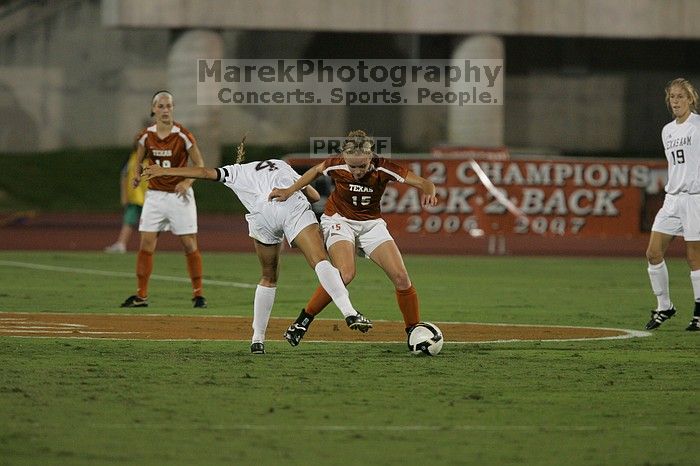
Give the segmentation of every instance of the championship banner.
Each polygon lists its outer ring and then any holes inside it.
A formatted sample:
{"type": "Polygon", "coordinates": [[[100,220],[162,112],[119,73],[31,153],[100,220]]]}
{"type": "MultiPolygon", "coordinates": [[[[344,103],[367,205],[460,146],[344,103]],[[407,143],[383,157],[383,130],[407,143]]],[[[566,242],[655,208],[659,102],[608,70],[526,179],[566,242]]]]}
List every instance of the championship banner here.
{"type": "MultiPolygon", "coordinates": [[[[421,208],[420,191],[405,184],[393,183],[387,188],[382,201],[382,213],[392,231],[399,230],[414,234],[427,233],[434,235],[479,235],[479,230],[485,234],[612,236],[639,235],[648,230],[655,214],[663,199],[663,187],[666,182],[667,170],[665,160],[589,160],[585,161],[547,160],[510,160],[506,161],[445,159],[405,160],[394,160],[406,166],[415,173],[430,180],[436,185],[439,201],[436,207],[421,208]],[[491,190],[478,175],[480,171],[492,184],[491,190]],[[509,211],[508,200],[517,210],[509,211]]],[[[293,166],[306,169],[316,162],[305,159],[289,159],[293,166]]]]}
{"type": "MultiPolygon", "coordinates": [[[[519,237],[535,239],[574,238],[593,240],[644,240],[663,201],[667,172],[666,161],[619,159],[528,159],[524,160],[464,159],[395,159],[394,162],[404,165],[417,174],[430,180],[436,185],[439,202],[435,207],[422,208],[420,201],[420,191],[406,184],[390,183],[382,199],[382,215],[394,237],[425,244],[444,245],[447,249],[481,237],[519,237]]],[[[291,159],[290,163],[302,172],[318,161],[308,159],[291,159]]]]}

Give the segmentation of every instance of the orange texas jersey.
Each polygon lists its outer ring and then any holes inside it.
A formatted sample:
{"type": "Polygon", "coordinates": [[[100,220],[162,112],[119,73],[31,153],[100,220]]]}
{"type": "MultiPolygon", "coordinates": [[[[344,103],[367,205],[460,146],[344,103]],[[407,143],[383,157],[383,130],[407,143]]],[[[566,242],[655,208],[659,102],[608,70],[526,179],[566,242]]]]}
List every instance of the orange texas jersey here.
{"type": "MultiPolygon", "coordinates": [[[[138,143],[144,146],[146,151],[145,157],[149,165],[156,164],[166,167],[184,167],[188,165],[188,152],[195,142],[195,138],[188,130],[175,121],[169,135],[162,139],[157,135],[156,124],[146,128],[138,135],[138,143]]],[[[149,180],[149,189],[170,192],[174,192],[176,185],[185,178],[182,177],[170,176],[164,176],[149,180]]]]}
{"type": "Polygon", "coordinates": [[[404,182],[409,170],[384,158],[376,157],[372,159],[369,171],[360,180],[355,180],[342,157],[328,159],[323,163],[324,174],[331,177],[335,183],[335,188],[329,197],[323,214],[331,216],[337,213],[348,219],[361,221],[366,220],[376,219],[381,217],[380,203],[382,195],[388,183],[392,181],[404,182]]]}

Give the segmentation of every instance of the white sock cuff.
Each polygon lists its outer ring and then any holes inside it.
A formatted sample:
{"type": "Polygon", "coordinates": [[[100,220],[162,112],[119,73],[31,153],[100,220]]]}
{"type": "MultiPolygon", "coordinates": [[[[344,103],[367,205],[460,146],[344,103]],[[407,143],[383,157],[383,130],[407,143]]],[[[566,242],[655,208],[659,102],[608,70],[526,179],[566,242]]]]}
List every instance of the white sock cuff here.
{"type": "Polygon", "coordinates": [[[268,287],[261,285],[258,284],[256,287],[256,293],[260,293],[268,295],[274,295],[276,292],[276,286],[274,287],[268,287]]]}
{"type": "Polygon", "coordinates": [[[319,262],[318,262],[314,268],[314,269],[317,274],[324,270],[329,270],[335,268],[328,260],[323,260],[319,262]]]}
{"type": "Polygon", "coordinates": [[[690,272],[690,276],[692,280],[693,279],[700,278],[700,270],[694,270],[690,272]]]}
{"type": "Polygon", "coordinates": [[[654,264],[648,263],[648,269],[651,270],[659,270],[665,267],[666,267],[665,261],[663,260],[658,264],[654,264]]]}

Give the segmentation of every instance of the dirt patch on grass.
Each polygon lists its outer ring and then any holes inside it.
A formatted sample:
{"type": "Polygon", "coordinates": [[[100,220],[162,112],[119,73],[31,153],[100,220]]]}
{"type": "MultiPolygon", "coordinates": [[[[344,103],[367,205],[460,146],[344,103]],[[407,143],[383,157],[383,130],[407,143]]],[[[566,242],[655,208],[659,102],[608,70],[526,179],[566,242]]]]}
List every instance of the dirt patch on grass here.
{"type": "MultiPolygon", "coordinates": [[[[252,334],[251,319],[246,317],[91,314],[35,313],[0,313],[0,336],[10,336],[70,338],[148,339],[153,340],[227,340],[248,341],[252,334]]],[[[645,336],[646,332],[636,332],[620,329],[526,325],[457,323],[435,322],[443,332],[447,342],[475,342],[590,339],[597,338],[626,338],[636,336],[645,336]]],[[[319,319],[313,322],[304,341],[402,342],[406,339],[402,322],[384,321],[374,321],[374,328],[365,334],[349,330],[343,321],[319,319]]],[[[271,318],[266,335],[268,340],[282,340],[284,331],[293,319],[289,318],[271,318]]]]}

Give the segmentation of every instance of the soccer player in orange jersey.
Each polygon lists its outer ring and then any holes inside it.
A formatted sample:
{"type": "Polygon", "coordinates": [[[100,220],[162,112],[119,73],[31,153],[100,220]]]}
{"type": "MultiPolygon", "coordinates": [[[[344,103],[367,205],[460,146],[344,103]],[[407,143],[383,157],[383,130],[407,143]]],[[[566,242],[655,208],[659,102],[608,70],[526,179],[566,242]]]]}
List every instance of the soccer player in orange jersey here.
{"type": "MultiPolygon", "coordinates": [[[[160,232],[169,230],[179,237],[185,251],[188,271],[192,282],[193,296],[192,301],[195,308],[205,308],[207,304],[202,291],[202,261],[197,242],[197,213],[194,195],[192,188],[193,179],[175,176],[150,179],[139,224],[140,246],[137,257],[137,292],[122,303],[120,307],[147,307],[148,285],[153,267],[153,256],[160,232]]],[[[136,187],[141,181],[142,162],[147,159],[149,165],[157,164],[163,167],[187,167],[190,158],[196,167],[204,167],[203,159],[193,135],[180,124],[174,121],[173,112],[174,108],[173,97],[168,91],[157,91],[152,99],[151,116],[155,118],[155,124],[142,130],[138,137],[137,155],[138,167],[133,182],[136,187]]]]}
{"type": "MultiPolygon", "coordinates": [[[[342,156],[328,159],[310,169],[292,185],[283,189],[275,188],[268,197],[282,201],[323,174],[330,176],[335,181],[335,189],[328,199],[321,222],[327,249],[334,265],[339,269],[346,285],[354,278],[356,270],[355,259],[356,250],[361,254],[368,257],[384,270],[396,289],[396,297],[407,331],[420,320],[418,295],[411,282],[400,253],[381,216],[380,201],[388,182],[405,183],[422,190],[421,203],[425,206],[437,206],[436,189],[432,182],[415,174],[406,168],[374,154],[373,150],[374,142],[363,130],[351,131],[344,142],[342,156]]],[[[324,289],[319,286],[296,321],[285,332],[285,337],[293,347],[298,345],[313,318],[332,301],[324,289]]]]}

